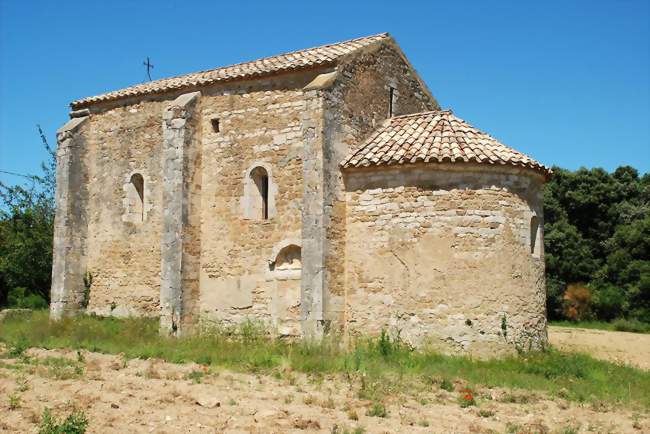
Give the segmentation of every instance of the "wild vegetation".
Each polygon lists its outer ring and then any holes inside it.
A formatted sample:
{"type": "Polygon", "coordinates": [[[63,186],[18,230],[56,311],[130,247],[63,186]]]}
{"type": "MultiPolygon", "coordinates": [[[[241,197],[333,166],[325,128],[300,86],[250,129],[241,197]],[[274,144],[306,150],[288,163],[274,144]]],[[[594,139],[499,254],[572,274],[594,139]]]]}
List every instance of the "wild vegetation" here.
{"type": "Polygon", "coordinates": [[[581,169],[574,172],[555,167],[551,181],[546,186],[544,198],[545,234],[545,252],[547,276],[548,312],[551,319],[611,321],[617,319],[633,320],[650,324],[650,173],[640,176],[634,168],[625,165],[610,173],[600,169],[581,169]]]}
{"type": "MultiPolygon", "coordinates": [[[[26,317],[13,317],[3,320],[0,340],[5,342],[12,357],[20,357],[28,347],[84,349],[97,352],[123,354],[124,358],[160,359],[174,363],[195,362],[208,367],[223,367],[234,371],[262,373],[289,378],[296,372],[303,372],[313,376],[340,375],[357,391],[359,397],[377,403],[369,411],[381,418],[383,398],[387,395],[436,388],[457,392],[460,406],[473,406],[479,400],[474,387],[504,387],[522,390],[522,394],[512,394],[514,400],[524,399],[532,390],[579,402],[609,402],[650,409],[650,372],[597,360],[583,354],[565,353],[553,350],[490,360],[477,360],[465,357],[446,356],[425,349],[417,351],[385,335],[377,339],[359,339],[347,346],[333,338],[322,342],[291,342],[270,338],[258,324],[248,322],[236,328],[214,328],[199,336],[190,336],[179,339],[160,337],[156,321],[142,318],[119,319],[81,316],[51,323],[45,312],[38,312],[26,317]],[[463,381],[464,387],[457,387],[457,381],[463,381]]],[[[76,375],[81,362],[63,364],[54,360],[48,362],[48,371],[53,375],[76,375]]],[[[202,382],[203,374],[190,372],[186,378],[196,383],[202,382]]]]}

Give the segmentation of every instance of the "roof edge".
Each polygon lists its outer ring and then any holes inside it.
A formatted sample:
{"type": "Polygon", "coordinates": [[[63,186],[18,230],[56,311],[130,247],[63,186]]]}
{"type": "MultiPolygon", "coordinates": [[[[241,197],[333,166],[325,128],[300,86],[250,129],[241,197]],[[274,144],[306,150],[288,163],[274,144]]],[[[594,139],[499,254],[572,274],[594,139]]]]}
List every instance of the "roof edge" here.
{"type": "MultiPolygon", "coordinates": [[[[192,75],[209,73],[225,68],[236,68],[250,63],[264,61],[282,56],[290,56],[302,52],[310,50],[331,48],[341,44],[346,44],[373,38],[384,38],[394,41],[388,32],[384,32],[327,44],[281,53],[257,59],[222,66],[215,68],[187,73],[170,77],[161,78],[147,83],[152,84],[160,83],[165,89],[137,89],[137,84],[114,90],[110,90],[101,94],[82,98],[72,101],[69,105],[73,111],[91,107],[97,104],[122,100],[145,95],[160,95],[171,92],[194,88],[200,88],[218,83],[229,83],[248,80],[255,80],[279,75],[292,72],[298,72],[335,66],[340,62],[341,58],[321,62],[317,64],[307,64],[275,69],[258,73],[244,74],[232,77],[215,77],[211,79],[202,79],[200,83],[184,83],[164,85],[165,81],[185,78],[192,75]],[[127,92],[122,95],[110,95],[115,92],[127,92]]],[[[384,40],[379,40],[368,43],[372,45],[385,42],[384,40]]],[[[347,55],[354,55],[360,48],[347,55]]]]}

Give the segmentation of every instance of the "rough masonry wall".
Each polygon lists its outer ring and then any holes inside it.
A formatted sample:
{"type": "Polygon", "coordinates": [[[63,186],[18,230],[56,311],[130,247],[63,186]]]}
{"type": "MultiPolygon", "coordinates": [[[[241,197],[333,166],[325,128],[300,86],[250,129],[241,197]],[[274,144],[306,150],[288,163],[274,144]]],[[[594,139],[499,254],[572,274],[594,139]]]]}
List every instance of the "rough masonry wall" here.
{"type": "Polygon", "coordinates": [[[499,352],[543,347],[546,343],[545,291],[543,252],[535,257],[530,251],[530,224],[533,214],[542,222],[542,178],[537,174],[519,172],[515,169],[470,167],[465,164],[452,164],[350,171],[347,175],[347,244],[346,248],[347,320],[350,333],[377,333],[384,329],[414,345],[429,345],[447,352],[466,352],[479,355],[493,355],[499,352]]]}
{"type": "Polygon", "coordinates": [[[302,88],[313,79],[315,73],[304,73],[253,82],[244,82],[203,92],[201,104],[203,162],[201,236],[200,314],[203,321],[239,322],[247,318],[260,320],[278,328],[279,334],[300,335],[299,311],[300,307],[300,270],[276,271],[274,262],[279,251],[288,244],[301,246],[303,175],[303,116],[308,109],[302,88]],[[250,192],[256,190],[254,185],[244,188],[254,167],[263,167],[269,176],[269,195],[272,196],[267,220],[251,215],[250,192]],[[215,122],[218,118],[219,132],[215,131],[215,122]]]}
{"type": "Polygon", "coordinates": [[[87,182],[88,194],[87,202],[80,204],[87,212],[88,232],[86,247],[86,270],[93,275],[88,310],[103,315],[124,315],[135,314],[159,316],[161,218],[162,196],[162,157],[161,153],[163,109],[168,102],[146,101],[112,109],[91,115],[84,130],[87,151],[83,161],[88,174],[87,182]],[[137,173],[141,174],[144,180],[144,213],[138,214],[129,213],[128,194],[131,176],[137,173]]]}
{"type": "Polygon", "coordinates": [[[333,86],[325,92],[325,149],[323,157],[324,173],[324,225],[326,243],[324,247],[325,277],[327,292],[324,296],[326,316],[338,324],[333,328],[339,328],[344,324],[345,272],[345,241],[346,237],[345,214],[345,188],[339,164],[349,152],[353,150],[389,116],[389,106],[390,88],[393,87],[393,116],[431,110],[439,108],[437,103],[393,43],[379,44],[359,54],[337,68],[337,78],[333,86]]]}

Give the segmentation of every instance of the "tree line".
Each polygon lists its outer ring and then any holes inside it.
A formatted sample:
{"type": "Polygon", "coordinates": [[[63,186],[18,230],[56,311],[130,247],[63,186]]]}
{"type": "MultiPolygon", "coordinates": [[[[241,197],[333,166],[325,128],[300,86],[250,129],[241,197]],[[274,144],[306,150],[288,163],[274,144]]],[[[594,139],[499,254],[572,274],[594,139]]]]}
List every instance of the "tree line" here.
{"type": "MultiPolygon", "coordinates": [[[[546,268],[547,308],[550,319],[584,320],[589,319],[608,321],[621,318],[650,322],[650,174],[639,175],[637,170],[629,166],[623,166],[610,173],[599,168],[571,171],[556,167],[544,193],[544,241],[546,268]]],[[[0,306],[9,307],[44,308],[48,306],[51,275],[55,180],[55,154],[39,127],[42,142],[50,157],[41,167],[41,175],[29,175],[26,183],[15,185],[0,184],[0,306]]]]}

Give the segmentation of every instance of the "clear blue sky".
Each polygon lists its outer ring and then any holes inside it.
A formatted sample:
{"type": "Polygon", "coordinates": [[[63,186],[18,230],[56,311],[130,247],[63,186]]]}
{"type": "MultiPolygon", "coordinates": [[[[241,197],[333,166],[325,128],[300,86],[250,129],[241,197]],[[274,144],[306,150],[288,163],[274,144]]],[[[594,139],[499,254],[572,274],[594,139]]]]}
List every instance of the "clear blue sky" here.
{"type": "MultiPolygon", "coordinates": [[[[44,156],[34,124],[42,125],[51,143],[55,142],[55,130],[67,120],[69,101],[140,82],[146,77],[142,62],[148,55],[154,64],[153,77],[158,78],[201,70],[384,31],[390,31],[444,108],[452,108],[458,116],[544,163],[574,169],[581,166],[611,169],[628,163],[643,172],[650,171],[650,135],[649,6],[648,0],[626,1],[399,1],[253,2],[187,1],[52,1],[0,0],[0,169],[34,174],[44,156]]],[[[0,181],[16,182],[20,179],[0,174],[0,181]]]]}

